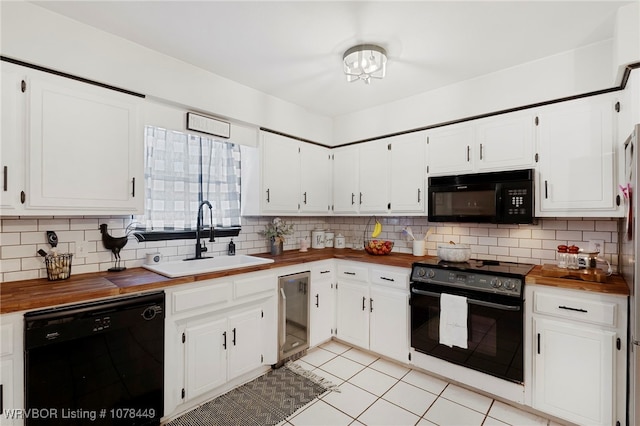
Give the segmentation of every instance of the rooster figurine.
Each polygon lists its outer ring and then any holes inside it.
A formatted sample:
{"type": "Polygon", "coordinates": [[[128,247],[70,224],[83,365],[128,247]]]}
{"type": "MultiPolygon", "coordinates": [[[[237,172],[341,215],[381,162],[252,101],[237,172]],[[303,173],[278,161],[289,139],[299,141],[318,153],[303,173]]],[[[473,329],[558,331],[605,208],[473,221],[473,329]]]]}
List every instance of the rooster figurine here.
{"type": "Polygon", "coordinates": [[[113,272],[119,272],[124,270],[127,268],[120,265],[120,252],[123,247],[127,244],[128,238],[128,234],[122,237],[114,237],[108,234],[107,229],[108,224],[100,224],[100,230],[102,237],[103,244],[105,248],[111,250],[115,258],[114,267],[108,269],[108,271],[113,272]]]}

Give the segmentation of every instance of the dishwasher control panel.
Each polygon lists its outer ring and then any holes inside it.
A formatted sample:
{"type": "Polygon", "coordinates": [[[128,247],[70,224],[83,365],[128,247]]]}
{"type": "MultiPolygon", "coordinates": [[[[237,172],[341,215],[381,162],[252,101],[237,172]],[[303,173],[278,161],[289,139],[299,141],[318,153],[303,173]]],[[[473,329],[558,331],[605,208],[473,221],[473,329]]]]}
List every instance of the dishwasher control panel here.
{"type": "Polygon", "coordinates": [[[109,316],[104,316],[106,317],[96,318],[94,320],[94,325],[93,330],[94,332],[101,331],[105,330],[109,328],[111,324],[111,317],[109,316]]]}

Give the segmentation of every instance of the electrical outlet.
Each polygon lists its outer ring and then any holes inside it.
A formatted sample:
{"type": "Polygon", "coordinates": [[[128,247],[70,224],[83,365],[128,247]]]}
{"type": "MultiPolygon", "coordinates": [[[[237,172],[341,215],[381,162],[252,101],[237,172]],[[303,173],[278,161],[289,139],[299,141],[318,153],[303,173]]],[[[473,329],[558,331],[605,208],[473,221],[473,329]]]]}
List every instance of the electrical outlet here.
{"type": "Polygon", "coordinates": [[[604,240],[601,240],[595,239],[593,240],[589,240],[588,245],[588,251],[593,252],[599,252],[601,255],[604,254],[604,249],[605,245],[604,244],[604,240]]]}
{"type": "Polygon", "coordinates": [[[88,250],[87,243],[84,241],[76,241],[75,244],[75,255],[78,257],[86,257],[88,250]]]}

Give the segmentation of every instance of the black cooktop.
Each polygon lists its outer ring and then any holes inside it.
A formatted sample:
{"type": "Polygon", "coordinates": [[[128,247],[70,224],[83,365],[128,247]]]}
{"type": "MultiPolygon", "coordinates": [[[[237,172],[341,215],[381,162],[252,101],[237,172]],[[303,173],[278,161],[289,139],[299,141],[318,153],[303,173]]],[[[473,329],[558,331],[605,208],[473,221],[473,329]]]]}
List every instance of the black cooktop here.
{"type": "Polygon", "coordinates": [[[491,260],[471,259],[466,262],[451,262],[443,261],[437,258],[427,259],[423,261],[414,263],[412,267],[428,267],[436,269],[443,269],[473,273],[510,276],[519,277],[523,277],[531,271],[535,265],[531,264],[510,262],[506,262],[491,260]]]}

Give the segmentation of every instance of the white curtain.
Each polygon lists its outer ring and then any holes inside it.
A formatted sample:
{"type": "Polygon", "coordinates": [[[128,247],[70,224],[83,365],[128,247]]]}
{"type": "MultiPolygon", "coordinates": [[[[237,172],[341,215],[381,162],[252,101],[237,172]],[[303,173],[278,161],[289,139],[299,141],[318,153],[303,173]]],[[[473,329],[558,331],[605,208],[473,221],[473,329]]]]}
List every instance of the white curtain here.
{"type": "MultiPolygon", "coordinates": [[[[150,126],[145,127],[145,147],[146,151],[145,168],[145,215],[136,219],[148,230],[195,229],[197,221],[197,211],[201,200],[208,200],[214,208],[214,222],[216,227],[240,226],[240,148],[235,144],[150,126]]],[[[209,225],[209,211],[205,206],[203,224],[209,225]]]]}

